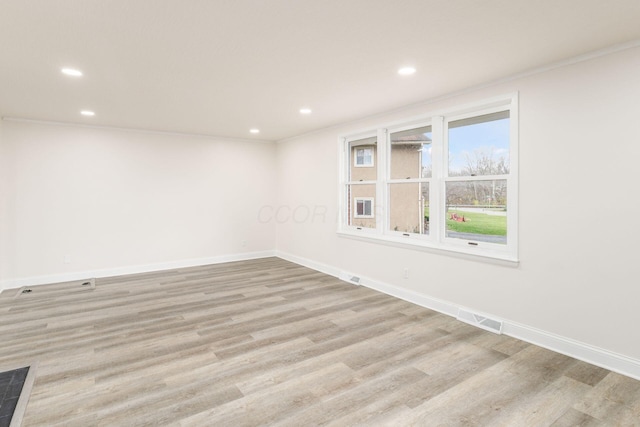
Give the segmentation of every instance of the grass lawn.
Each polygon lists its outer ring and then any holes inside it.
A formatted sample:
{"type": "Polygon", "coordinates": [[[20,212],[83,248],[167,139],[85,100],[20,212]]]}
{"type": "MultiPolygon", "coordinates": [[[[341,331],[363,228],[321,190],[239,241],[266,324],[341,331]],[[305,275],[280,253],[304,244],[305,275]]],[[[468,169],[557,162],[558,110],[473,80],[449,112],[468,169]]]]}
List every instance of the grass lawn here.
{"type": "Polygon", "coordinates": [[[451,231],[470,233],[492,235],[505,236],[507,232],[507,220],[506,216],[492,215],[475,212],[469,212],[453,210],[449,210],[447,213],[447,229],[451,231]],[[464,216],[466,222],[460,222],[449,219],[454,212],[460,217],[464,216]]]}

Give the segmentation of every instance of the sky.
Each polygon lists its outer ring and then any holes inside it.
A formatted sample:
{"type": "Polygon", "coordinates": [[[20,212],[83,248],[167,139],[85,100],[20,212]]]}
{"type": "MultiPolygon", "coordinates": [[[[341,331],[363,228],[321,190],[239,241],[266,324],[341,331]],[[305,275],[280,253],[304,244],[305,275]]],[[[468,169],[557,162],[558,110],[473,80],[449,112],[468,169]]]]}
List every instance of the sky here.
{"type": "MultiPolygon", "coordinates": [[[[494,158],[496,161],[501,157],[505,157],[508,165],[509,161],[509,141],[510,135],[509,118],[504,118],[496,120],[456,127],[449,129],[448,141],[449,145],[449,166],[451,171],[462,169],[466,164],[466,155],[472,155],[477,150],[488,153],[493,149],[494,158]]],[[[422,165],[431,165],[431,144],[423,144],[422,153],[422,165]]],[[[423,134],[431,140],[433,136],[431,131],[423,134]]]]}
{"type": "Polygon", "coordinates": [[[465,154],[473,154],[474,151],[480,150],[488,152],[492,147],[494,152],[494,159],[497,160],[501,157],[506,157],[508,164],[509,154],[509,118],[458,127],[449,130],[449,160],[450,170],[458,170],[466,165],[466,159],[465,154]]]}

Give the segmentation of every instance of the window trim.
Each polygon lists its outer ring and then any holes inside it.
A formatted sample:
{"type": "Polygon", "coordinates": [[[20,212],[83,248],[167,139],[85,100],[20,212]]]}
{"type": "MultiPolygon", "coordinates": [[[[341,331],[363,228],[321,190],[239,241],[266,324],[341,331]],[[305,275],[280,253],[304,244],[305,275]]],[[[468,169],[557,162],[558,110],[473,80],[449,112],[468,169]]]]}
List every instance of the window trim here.
{"type": "Polygon", "coordinates": [[[505,261],[509,264],[518,263],[518,136],[519,132],[518,93],[512,93],[458,107],[407,118],[356,133],[342,135],[338,138],[339,164],[339,205],[337,234],[342,237],[348,237],[371,242],[439,253],[455,253],[477,259],[505,261]],[[446,217],[444,210],[446,203],[445,182],[478,180],[484,181],[494,179],[507,179],[507,244],[471,241],[463,239],[446,237],[446,217]],[[453,121],[509,110],[510,126],[509,157],[510,175],[490,175],[467,177],[448,177],[447,157],[448,153],[448,123],[453,121]],[[365,183],[376,185],[376,198],[381,202],[376,207],[376,228],[365,229],[347,224],[345,198],[350,166],[349,142],[377,134],[376,156],[378,164],[377,179],[365,183]],[[390,180],[390,155],[391,145],[389,141],[391,133],[424,126],[432,126],[432,178],[422,178],[406,180],[390,180]],[[389,211],[390,183],[429,182],[430,206],[430,233],[426,235],[389,230],[389,211]]]}

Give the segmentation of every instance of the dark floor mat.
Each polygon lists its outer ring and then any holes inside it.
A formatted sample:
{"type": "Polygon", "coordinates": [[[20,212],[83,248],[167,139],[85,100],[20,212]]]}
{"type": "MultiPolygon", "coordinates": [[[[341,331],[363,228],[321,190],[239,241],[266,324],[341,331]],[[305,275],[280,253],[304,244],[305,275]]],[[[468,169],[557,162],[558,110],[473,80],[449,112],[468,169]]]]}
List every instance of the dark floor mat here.
{"type": "Polygon", "coordinates": [[[3,372],[0,372],[0,427],[8,427],[10,424],[23,388],[27,375],[29,371],[29,367],[26,367],[3,372]]]}

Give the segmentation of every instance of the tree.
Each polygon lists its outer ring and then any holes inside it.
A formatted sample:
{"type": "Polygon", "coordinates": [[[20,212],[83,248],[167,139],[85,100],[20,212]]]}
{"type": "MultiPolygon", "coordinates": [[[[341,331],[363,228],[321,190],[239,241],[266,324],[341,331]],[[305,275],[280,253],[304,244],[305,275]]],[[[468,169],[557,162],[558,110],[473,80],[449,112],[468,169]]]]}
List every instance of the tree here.
{"type": "MultiPolygon", "coordinates": [[[[502,206],[506,205],[506,180],[488,180],[484,181],[461,181],[449,184],[447,187],[447,203],[450,205],[481,205],[502,206]]],[[[508,160],[504,155],[497,157],[494,147],[475,150],[473,153],[465,153],[466,165],[457,173],[451,175],[454,176],[474,176],[505,175],[509,175],[509,164],[508,160]]]]}
{"type": "Polygon", "coordinates": [[[471,153],[465,153],[466,165],[462,168],[461,175],[468,176],[493,175],[505,175],[509,174],[509,164],[505,156],[501,156],[496,159],[495,149],[491,146],[490,148],[478,149],[471,153]]]}

